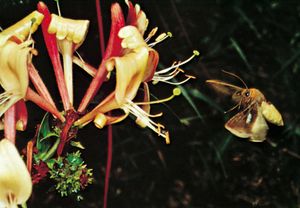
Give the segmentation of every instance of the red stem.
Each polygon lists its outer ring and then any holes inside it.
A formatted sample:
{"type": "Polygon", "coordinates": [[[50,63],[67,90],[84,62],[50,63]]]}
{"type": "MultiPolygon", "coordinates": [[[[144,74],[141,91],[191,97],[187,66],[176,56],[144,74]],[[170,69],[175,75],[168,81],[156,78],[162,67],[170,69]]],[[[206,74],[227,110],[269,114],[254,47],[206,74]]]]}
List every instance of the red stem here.
{"type": "Polygon", "coordinates": [[[14,104],[5,112],[4,117],[4,137],[9,140],[14,144],[15,144],[16,134],[16,105],[14,104]]]}
{"type": "Polygon", "coordinates": [[[42,97],[35,92],[30,88],[28,88],[26,95],[26,99],[31,101],[38,105],[38,106],[46,111],[51,113],[61,121],[64,122],[65,120],[65,119],[57,109],[49,103],[42,97]]]}
{"type": "Polygon", "coordinates": [[[98,27],[100,43],[100,47],[102,56],[103,58],[105,51],[105,45],[104,32],[103,27],[102,14],[101,9],[100,0],[96,0],[96,7],[97,17],[98,27]]]}
{"type": "MultiPolygon", "coordinates": [[[[111,172],[112,158],[113,138],[113,136],[112,125],[109,125],[108,128],[108,135],[107,154],[106,168],[105,177],[104,193],[103,200],[103,208],[106,208],[107,206],[107,199],[109,187],[110,174],[111,172]]],[[[102,56],[104,55],[105,51],[103,28],[103,25],[101,12],[100,1],[98,0],[96,0],[96,4],[98,21],[98,25],[100,40],[100,47],[102,56]]],[[[101,81],[103,82],[102,78],[101,81]]]]}
{"type": "Polygon", "coordinates": [[[66,122],[62,129],[60,136],[60,142],[57,149],[57,154],[59,157],[62,153],[65,145],[69,140],[73,138],[72,135],[69,135],[70,130],[73,124],[78,118],[78,114],[73,110],[69,110],[68,112],[67,110],[66,121],[66,122]]]}
{"type": "Polygon", "coordinates": [[[113,138],[112,125],[109,125],[108,128],[108,141],[107,148],[108,146],[107,155],[107,159],[105,175],[104,193],[103,206],[103,208],[106,208],[107,206],[107,199],[109,186],[109,182],[111,169],[112,161],[113,143],[113,138]]]}
{"type": "Polygon", "coordinates": [[[48,28],[51,21],[51,15],[47,7],[44,2],[39,1],[37,7],[39,12],[40,12],[45,16],[41,25],[45,43],[53,66],[57,84],[59,91],[63,104],[65,111],[66,111],[73,108],[70,102],[67,90],[65,81],[62,67],[60,59],[57,45],[56,36],[53,34],[49,34],[48,32],[48,28]]]}
{"type": "Polygon", "coordinates": [[[52,105],[56,108],[55,104],[47,88],[39,75],[39,74],[34,65],[32,63],[28,65],[28,70],[30,78],[35,88],[39,94],[41,96],[46,100],[52,105]]]}

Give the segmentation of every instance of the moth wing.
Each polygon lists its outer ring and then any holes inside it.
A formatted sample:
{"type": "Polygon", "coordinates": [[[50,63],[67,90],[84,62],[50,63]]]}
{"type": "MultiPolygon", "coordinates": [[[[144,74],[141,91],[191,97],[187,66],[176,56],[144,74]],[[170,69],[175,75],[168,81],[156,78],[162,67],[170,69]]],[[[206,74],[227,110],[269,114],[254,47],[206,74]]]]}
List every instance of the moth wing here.
{"type": "Polygon", "coordinates": [[[253,103],[249,107],[238,113],[229,120],[227,122],[224,127],[231,132],[233,134],[241,138],[250,138],[249,140],[253,142],[261,142],[265,140],[268,129],[267,123],[266,122],[257,103],[253,103]]]}
{"type": "Polygon", "coordinates": [[[230,96],[236,92],[236,91],[240,91],[244,89],[242,88],[228,83],[218,80],[206,80],[206,83],[210,84],[211,87],[218,92],[226,95],[230,95],[230,96]]]}
{"type": "Polygon", "coordinates": [[[280,113],[272,103],[263,101],[261,105],[262,113],[265,119],[269,122],[279,126],[283,126],[284,124],[282,117],[280,113]]]}

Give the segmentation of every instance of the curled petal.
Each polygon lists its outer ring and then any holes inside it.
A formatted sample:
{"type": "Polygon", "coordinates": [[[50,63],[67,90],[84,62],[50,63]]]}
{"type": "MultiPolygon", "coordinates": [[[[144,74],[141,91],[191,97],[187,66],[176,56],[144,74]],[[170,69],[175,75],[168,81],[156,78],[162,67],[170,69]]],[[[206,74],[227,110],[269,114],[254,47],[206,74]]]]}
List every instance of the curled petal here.
{"type": "Polygon", "coordinates": [[[48,28],[48,32],[51,34],[56,34],[56,39],[61,40],[66,39],[78,45],[81,45],[83,41],[84,41],[88,30],[89,22],[88,20],[77,20],[66,18],[53,14],[51,16],[51,20],[50,24],[48,28]]]}
{"type": "Polygon", "coordinates": [[[120,106],[124,103],[127,98],[131,100],[135,97],[139,87],[143,80],[145,71],[147,65],[148,57],[148,51],[146,47],[139,47],[135,52],[127,54],[122,57],[116,57],[111,59],[106,63],[108,68],[116,67],[116,82],[115,97],[120,106]]]}
{"type": "Polygon", "coordinates": [[[0,47],[0,84],[3,88],[6,91],[0,95],[0,116],[11,106],[16,103],[20,99],[25,97],[29,82],[29,79],[27,67],[30,61],[29,56],[30,52],[32,49],[28,47],[32,42],[31,41],[27,41],[19,45],[11,41],[7,41],[6,44],[0,47]]]}
{"type": "Polygon", "coordinates": [[[2,139],[0,143],[0,167],[1,165],[0,172],[0,201],[7,207],[17,207],[17,204],[22,204],[27,201],[31,194],[32,190],[32,184],[30,176],[25,164],[22,159],[15,146],[11,142],[6,139],[2,139]]]}
{"type": "Polygon", "coordinates": [[[128,13],[127,20],[127,24],[130,25],[137,27],[140,33],[143,35],[146,30],[148,26],[149,22],[148,18],[147,18],[145,13],[141,10],[140,5],[136,4],[134,7],[133,4],[129,1],[127,0],[125,1],[128,6],[128,13]]]}
{"type": "Polygon", "coordinates": [[[15,24],[4,30],[0,33],[0,46],[4,45],[6,41],[12,38],[12,37],[16,37],[18,39],[22,41],[25,41],[29,35],[35,32],[42,21],[44,16],[40,13],[38,11],[34,11],[28,15],[24,18],[15,24]]]}
{"type": "Polygon", "coordinates": [[[142,36],[139,32],[136,27],[132,26],[125,26],[119,31],[118,36],[123,39],[121,43],[122,47],[122,48],[126,49],[126,48],[130,49],[134,49],[141,46],[147,46],[147,45],[142,36]]]}

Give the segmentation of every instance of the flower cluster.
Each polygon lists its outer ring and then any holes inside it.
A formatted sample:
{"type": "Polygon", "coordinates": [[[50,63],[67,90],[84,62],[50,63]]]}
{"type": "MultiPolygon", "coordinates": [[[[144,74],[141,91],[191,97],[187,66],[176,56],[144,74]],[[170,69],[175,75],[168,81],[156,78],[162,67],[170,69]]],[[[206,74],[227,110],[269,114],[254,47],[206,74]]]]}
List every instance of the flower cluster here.
{"type": "MultiPolygon", "coordinates": [[[[61,156],[65,145],[76,136],[76,131],[93,121],[96,127],[100,128],[122,121],[130,114],[134,115],[139,126],[149,128],[165,139],[166,143],[170,143],[169,133],[162,124],[154,122],[152,118],[163,115],[159,113],[154,115],[150,113],[150,105],[168,101],[181,94],[180,89],[176,87],[170,97],[159,100],[151,101],[148,84],[162,82],[174,85],[181,84],[194,77],[186,74],[180,67],[199,54],[197,51],[185,61],[174,62],[170,67],[158,70],[159,54],[153,47],[167,38],[171,37],[171,33],[163,33],[154,38],[159,29],[155,28],[145,37],[149,21],[146,15],[138,4],[134,5],[130,1],[125,0],[128,8],[126,19],[119,4],[114,2],[111,7],[111,28],[108,42],[102,57],[101,64],[97,69],[84,61],[76,51],[84,42],[88,31],[89,20],[70,19],[59,15],[51,14],[44,2],[38,2],[36,10],[12,26],[0,32],[0,84],[4,90],[0,97],[0,116],[4,115],[0,127],[3,127],[5,137],[15,144],[16,130],[25,130],[27,125],[27,111],[25,101],[31,101],[52,115],[55,121],[54,127],[49,125],[49,118],[43,120],[37,131],[37,135],[28,143],[26,156],[29,173],[33,162],[36,173],[33,178],[36,183],[50,172],[51,177],[58,181],[56,187],[62,195],[75,192],[84,187],[91,182],[91,171],[79,162],[75,167],[70,158],[79,158],[80,153],[70,154],[64,160],[61,156]],[[54,71],[56,82],[63,106],[60,110],[57,106],[34,65],[31,60],[38,57],[38,52],[34,47],[35,43],[33,36],[40,24],[45,43],[54,71]],[[93,77],[88,88],[77,109],[75,109],[74,104],[73,64],[77,65],[93,77]],[[115,86],[111,93],[92,109],[88,111],[89,104],[98,92],[104,80],[109,80],[110,74],[115,74],[115,86]],[[136,100],[139,88],[143,88],[144,98],[142,102],[136,100]],[[68,183],[69,179],[57,178],[63,174],[65,178],[75,173],[77,182],[72,181],[68,183]],[[183,80],[178,82],[173,79],[180,73],[187,77],[183,80]],[[122,110],[122,114],[115,114],[115,110],[122,110]],[[30,88],[30,81],[35,89],[30,88]],[[60,168],[58,173],[56,167],[60,168]],[[45,168],[45,163],[49,166],[45,168]]],[[[0,174],[0,181],[5,179],[0,174]]],[[[0,159],[0,164],[4,163],[0,159]]]]}

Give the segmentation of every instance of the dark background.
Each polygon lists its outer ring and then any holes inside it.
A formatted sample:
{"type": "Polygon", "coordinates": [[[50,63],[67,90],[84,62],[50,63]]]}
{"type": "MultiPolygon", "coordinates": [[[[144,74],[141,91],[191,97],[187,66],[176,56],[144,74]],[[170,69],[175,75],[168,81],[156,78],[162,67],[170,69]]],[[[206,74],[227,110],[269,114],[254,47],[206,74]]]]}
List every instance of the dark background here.
{"type": "MultiPolygon", "coordinates": [[[[299,207],[300,203],[299,187],[300,161],[299,135],[300,135],[299,116],[300,58],[300,1],[260,0],[253,1],[225,0],[145,0],[133,2],[140,4],[150,20],[149,29],[158,26],[160,32],[171,31],[174,36],[156,47],[160,54],[160,68],[171,65],[173,61],[186,59],[196,48],[202,55],[183,67],[189,73],[198,78],[182,86],[184,95],[162,105],[152,107],[152,113],[164,112],[163,118],[159,119],[171,132],[171,145],[165,145],[163,140],[150,130],[137,127],[133,120],[129,119],[113,127],[114,139],[114,147],[108,207],[217,207],[299,207]],[[233,116],[234,112],[224,116],[223,112],[234,105],[229,99],[214,92],[205,85],[205,79],[219,79],[240,85],[238,81],[223,74],[221,70],[231,71],[242,77],[249,87],[255,87],[261,90],[265,95],[281,112],[285,123],[284,127],[269,126],[268,142],[254,143],[234,137],[223,127],[226,120],[233,116]]],[[[78,138],[86,148],[82,154],[89,167],[94,169],[95,182],[82,193],[85,198],[81,203],[72,198],[61,198],[51,187],[51,181],[45,181],[35,186],[32,197],[28,203],[28,207],[98,207],[102,206],[104,176],[107,146],[106,139],[106,129],[98,130],[92,124],[79,131],[78,138]]],[[[95,7],[95,2],[90,0],[60,0],[62,16],[73,18],[89,19],[91,23],[85,43],[77,50],[85,60],[96,67],[100,63],[101,57],[99,47],[95,7]]],[[[14,23],[35,9],[37,1],[26,0],[12,1],[1,0],[0,17],[0,27],[5,28],[14,23]]],[[[40,55],[34,58],[34,62],[54,98],[59,104],[59,97],[49,59],[46,52],[40,29],[33,35],[40,55]]],[[[17,136],[20,149],[34,134],[35,125],[40,122],[44,112],[40,111],[33,104],[28,103],[30,114],[28,131],[17,136]]],[[[75,67],[75,97],[78,106],[91,78],[75,67]]],[[[160,84],[151,87],[152,99],[168,97],[174,87],[160,84]]],[[[101,1],[106,39],[109,34],[110,16],[109,9],[112,1],[101,1]]],[[[112,89],[113,85],[105,84],[89,108],[100,102],[102,96],[112,89]]],[[[57,11],[54,1],[44,1],[53,13],[57,11]]],[[[126,5],[123,1],[119,2],[126,12],[126,5]]]]}

